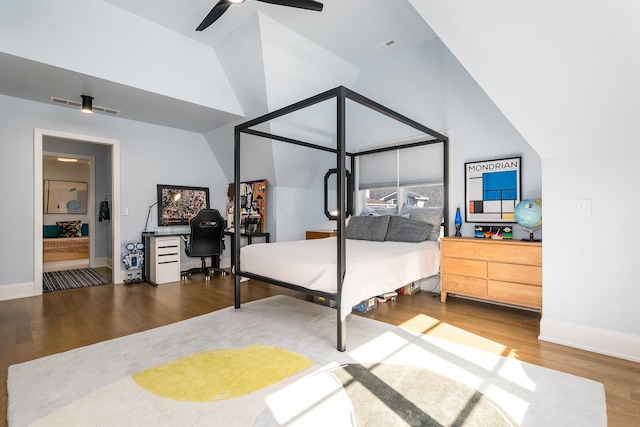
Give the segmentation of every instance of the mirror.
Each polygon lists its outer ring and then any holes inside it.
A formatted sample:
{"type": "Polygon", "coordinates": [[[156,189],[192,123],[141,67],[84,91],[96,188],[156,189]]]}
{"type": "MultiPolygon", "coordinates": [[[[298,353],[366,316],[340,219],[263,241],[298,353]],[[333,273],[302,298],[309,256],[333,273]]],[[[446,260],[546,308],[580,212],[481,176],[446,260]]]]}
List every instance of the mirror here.
{"type": "MultiPolygon", "coordinates": [[[[331,169],[325,174],[324,181],[324,202],[325,214],[329,219],[334,220],[338,219],[337,186],[338,176],[337,178],[338,169],[331,169]]],[[[350,171],[346,171],[345,190],[346,214],[347,217],[353,214],[353,183],[350,171]]]]}

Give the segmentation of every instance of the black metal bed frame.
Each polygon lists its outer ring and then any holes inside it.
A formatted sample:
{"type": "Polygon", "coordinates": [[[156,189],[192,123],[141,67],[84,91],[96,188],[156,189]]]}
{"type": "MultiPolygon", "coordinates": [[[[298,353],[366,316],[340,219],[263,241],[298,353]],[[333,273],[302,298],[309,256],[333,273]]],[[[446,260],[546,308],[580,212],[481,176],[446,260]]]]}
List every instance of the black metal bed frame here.
{"type": "MultiPolygon", "coordinates": [[[[343,86],[340,86],[236,126],[234,138],[234,182],[240,182],[241,135],[246,134],[320,150],[336,153],[337,184],[337,207],[339,212],[337,220],[337,290],[336,294],[313,290],[297,285],[244,271],[241,270],[240,255],[241,235],[237,232],[233,234],[235,286],[234,291],[235,308],[239,309],[241,305],[241,295],[240,278],[245,277],[302,292],[310,295],[323,297],[336,302],[337,320],[337,350],[346,351],[346,324],[342,320],[341,296],[346,267],[346,245],[344,232],[346,228],[346,210],[344,192],[346,182],[346,156],[350,157],[352,174],[355,167],[355,157],[364,155],[437,143],[444,143],[444,180],[445,192],[444,196],[445,236],[449,225],[446,219],[448,203],[447,191],[448,171],[448,138],[441,134],[343,86]],[[424,141],[401,144],[354,153],[346,152],[346,99],[351,100],[426,134],[424,141]],[[333,98],[337,100],[337,148],[332,148],[252,129],[251,128],[258,125],[333,98]]],[[[235,184],[234,224],[240,224],[241,207],[240,186],[235,184]]]]}

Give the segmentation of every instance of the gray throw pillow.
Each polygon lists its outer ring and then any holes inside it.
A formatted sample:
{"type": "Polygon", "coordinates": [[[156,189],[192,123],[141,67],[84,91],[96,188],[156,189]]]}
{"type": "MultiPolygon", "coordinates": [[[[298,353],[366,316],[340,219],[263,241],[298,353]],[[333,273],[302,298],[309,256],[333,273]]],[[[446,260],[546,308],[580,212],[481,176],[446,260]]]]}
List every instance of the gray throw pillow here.
{"type": "Polygon", "coordinates": [[[346,239],[377,241],[384,241],[386,235],[390,217],[388,216],[352,216],[349,221],[345,234],[346,239]]]}
{"type": "Polygon", "coordinates": [[[432,228],[427,239],[435,241],[439,239],[443,213],[442,208],[428,207],[408,207],[402,209],[400,215],[411,219],[428,223],[432,225],[432,228]]]}
{"type": "Polygon", "coordinates": [[[398,216],[394,216],[390,218],[387,233],[385,239],[387,241],[410,242],[421,242],[427,239],[432,229],[432,225],[428,223],[398,216]]]}

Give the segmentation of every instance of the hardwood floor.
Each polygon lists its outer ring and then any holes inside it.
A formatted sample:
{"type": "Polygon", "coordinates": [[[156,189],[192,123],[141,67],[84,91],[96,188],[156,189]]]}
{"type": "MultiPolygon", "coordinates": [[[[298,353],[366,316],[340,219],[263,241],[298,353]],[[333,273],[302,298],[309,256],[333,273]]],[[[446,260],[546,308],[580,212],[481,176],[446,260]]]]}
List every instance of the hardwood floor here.
{"type": "MultiPolygon", "coordinates": [[[[194,275],[191,280],[152,287],[145,283],[129,285],[107,285],[49,293],[42,296],[0,302],[0,381],[6,383],[8,366],[52,354],[168,324],[233,305],[233,278],[230,274],[222,278],[217,275],[207,284],[200,275],[194,275]]],[[[377,309],[363,316],[408,328],[542,366],[595,380],[605,385],[609,426],[640,426],[640,364],[545,342],[538,341],[539,313],[454,298],[443,304],[431,293],[421,292],[414,295],[401,296],[394,302],[380,303],[377,309]]],[[[309,296],[262,283],[243,284],[243,302],[264,298],[276,294],[286,294],[309,301],[309,296]]],[[[0,389],[0,425],[6,424],[7,397],[6,386],[0,389]]]]}

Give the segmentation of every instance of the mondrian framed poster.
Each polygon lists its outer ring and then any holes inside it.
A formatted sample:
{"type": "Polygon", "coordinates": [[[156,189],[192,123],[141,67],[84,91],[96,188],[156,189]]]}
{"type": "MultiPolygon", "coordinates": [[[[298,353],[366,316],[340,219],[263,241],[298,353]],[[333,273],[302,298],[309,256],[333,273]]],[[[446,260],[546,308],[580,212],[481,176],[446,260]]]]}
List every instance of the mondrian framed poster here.
{"type": "Polygon", "coordinates": [[[521,157],[512,157],[508,158],[465,163],[465,174],[466,222],[515,223],[514,213],[515,207],[520,200],[521,176],[521,157]]]}

